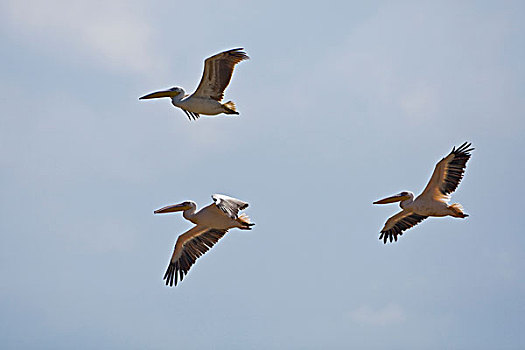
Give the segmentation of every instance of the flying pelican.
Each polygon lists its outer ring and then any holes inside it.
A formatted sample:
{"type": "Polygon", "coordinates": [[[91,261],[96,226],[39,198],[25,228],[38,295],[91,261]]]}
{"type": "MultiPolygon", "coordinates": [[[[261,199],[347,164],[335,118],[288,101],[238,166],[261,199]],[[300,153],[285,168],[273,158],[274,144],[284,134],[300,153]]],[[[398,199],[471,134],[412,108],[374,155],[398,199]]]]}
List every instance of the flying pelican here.
{"type": "Polygon", "coordinates": [[[225,195],[217,194],[212,195],[213,203],[196,212],[196,203],[192,201],[186,201],[179,204],[167,206],[154,211],[155,214],[183,211],[183,217],[196,225],[192,228],[178,237],[169,265],[164,275],[164,279],[169,286],[177,285],[177,275],[181,281],[198,258],[205,253],[221,238],[232,228],[238,228],[244,230],[250,230],[254,223],[251,223],[249,217],[244,214],[238,215],[239,211],[248,207],[248,203],[242,201],[225,195]]]}
{"type": "Polygon", "coordinates": [[[140,100],[167,97],[171,98],[173,105],[182,109],[190,120],[195,120],[200,117],[200,114],[207,115],[216,115],[221,113],[238,115],[234,102],[230,101],[221,104],[225,90],[231,79],[235,65],[240,62],[249,58],[243,50],[243,48],[237,48],[222,52],[210,57],[205,60],[204,72],[199,85],[194,93],[188,96],[182,88],[178,87],[173,87],[167,90],[154,92],[139,98],[140,100]]]}
{"type": "Polygon", "coordinates": [[[379,239],[386,243],[388,239],[397,241],[397,236],[402,234],[402,232],[416,225],[425,219],[430,216],[438,217],[449,216],[461,218],[465,218],[469,215],[464,213],[462,207],[458,202],[448,206],[450,198],[450,194],[456,190],[464,174],[467,162],[471,156],[470,152],[475,148],[469,148],[472,144],[466,142],[457,148],[453,147],[452,151],[437,164],[429,182],[421,194],[414,201],[414,193],[405,191],[393,196],[373,202],[376,204],[384,204],[396,202],[400,201],[400,206],[403,210],[388,219],[380,233],[379,239]]]}

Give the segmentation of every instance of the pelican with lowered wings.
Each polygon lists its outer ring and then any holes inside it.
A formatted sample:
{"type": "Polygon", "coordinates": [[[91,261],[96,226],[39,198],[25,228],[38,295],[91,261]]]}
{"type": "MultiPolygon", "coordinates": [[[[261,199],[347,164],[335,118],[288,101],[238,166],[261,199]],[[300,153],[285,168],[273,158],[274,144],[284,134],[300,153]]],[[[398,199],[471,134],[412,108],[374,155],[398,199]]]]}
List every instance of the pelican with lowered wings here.
{"type": "Polygon", "coordinates": [[[235,104],[231,101],[225,103],[221,103],[225,90],[231,79],[235,65],[240,62],[249,58],[241,47],[222,52],[210,57],[205,60],[204,72],[199,85],[194,93],[190,95],[186,95],[184,89],[177,87],[151,93],[139,98],[139,100],[169,97],[175,107],[181,108],[191,121],[199,118],[200,114],[207,115],[215,115],[223,113],[228,114],[239,114],[236,110],[235,104]]]}
{"type": "Polygon", "coordinates": [[[196,204],[192,201],[186,201],[182,203],[168,206],[154,211],[155,214],[161,214],[182,211],[183,217],[196,225],[192,228],[178,237],[169,265],[164,276],[165,283],[170,286],[177,285],[178,280],[182,281],[184,277],[198,258],[205,253],[211,248],[227,233],[229,229],[236,228],[244,230],[250,230],[254,223],[251,223],[249,217],[244,214],[239,214],[240,211],[248,207],[248,203],[225,195],[215,194],[211,196],[214,202],[196,212],[196,204]]]}
{"type": "Polygon", "coordinates": [[[396,195],[374,202],[374,204],[386,204],[396,202],[400,202],[401,211],[388,219],[380,233],[379,239],[386,243],[388,239],[397,241],[398,235],[402,235],[404,231],[416,225],[425,219],[430,216],[437,217],[450,216],[460,218],[465,218],[469,215],[464,213],[461,205],[457,203],[448,205],[450,198],[450,194],[455,191],[463,177],[467,162],[471,156],[470,152],[475,148],[470,148],[471,144],[466,142],[457,148],[454,147],[450,153],[440,161],[437,164],[429,182],[421,194],[415,200],[412,192],[402,192],[396,195]]]}

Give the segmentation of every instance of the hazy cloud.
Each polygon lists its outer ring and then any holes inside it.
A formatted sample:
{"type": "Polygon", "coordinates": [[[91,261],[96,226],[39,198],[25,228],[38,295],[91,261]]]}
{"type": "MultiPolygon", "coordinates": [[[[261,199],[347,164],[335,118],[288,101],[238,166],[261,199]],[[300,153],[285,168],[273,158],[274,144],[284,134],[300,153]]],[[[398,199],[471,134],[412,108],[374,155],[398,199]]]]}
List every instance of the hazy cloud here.
{"type": "MultiPolygon", "coordinates": [[[[448,117],[456,123],[459,116],[474,115],[491,123],[497,115],[510,121],[519,119],[515,106],[523,104],[514,94],[511,87],[520,81],[515,72],[511,73],[503,58],[508,49],[505,45],[519,24],[508,19],[503,22],[501,13],[489,13],[474,12],[467,6],[461,4],[449,7],[428,3],[418,3],[406,2],[383,6],[374,15],[360,23],[350,31],[344,44],[327,53],[322,64],[325,68],[324,75],[337,75],[341,77],[338,81],[339,86],[331,86],[332,90],[339,90],[362,101],[372,101],[369,106],[373,114],[383,117],[386,109],[390,115],[397,114],[410,122],[416,121],[425,122],[439,119],[443,123],[448,117]],[[454,105],[455,109],[449,110],[449,105],[454,105]]],[[[494,125],[490,131],[498,130],[499,125],[494,125]]]]}
{"type": "Polygon", "coordinates": [[[56,46],[61,47],[60,56],[67,56],[72,50],[88,57],[108,69],[119,71],[129,71],[141,73],[155,69],[164,69],[164,62],[155,48],[153,30],[147,19],[141,12],[141,3],[137,3],[118,0],[109,2],[97,1],[78,1],[52,0],[44,2],[33,0],[11,0],[4,3],[3,20],[19,39],[23,38],[29,41],[34,45],[46,45],[56,50],[56,46]]]}

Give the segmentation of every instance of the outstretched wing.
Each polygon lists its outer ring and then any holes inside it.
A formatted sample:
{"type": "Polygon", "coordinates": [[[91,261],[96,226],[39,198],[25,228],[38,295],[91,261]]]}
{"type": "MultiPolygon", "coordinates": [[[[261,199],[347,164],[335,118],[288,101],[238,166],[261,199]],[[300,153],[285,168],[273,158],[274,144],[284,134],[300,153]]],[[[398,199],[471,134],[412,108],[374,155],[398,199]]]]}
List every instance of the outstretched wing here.
{"type": "Polygon", "coordinates": [[[431,196],[436,199],[447,200],[450,194],[455,191],[464,175],[467,162],[471,156],[470,152],[475,148],[469,148],[472,144],[466,142],[457,148],[454,147],[450,154],[437,163],[437,164],[430,180],[426,187],[420,196],[431,196]]]}
{"type": "Polygon", "coordinates": [[[218,194],[213,194],[212,198],[214,201],[216,206],[225,213],[232,219],[237,219],[239,211],[243,210],[249,206],[249,204],[241,200],[224,195],[218,194]]]}
{"type": "Polygon", "coordinates": [[[199,97],[210,97],[220,102],[223,98],[223,94],[231,79],[235,65],[240,62],[249,58],[243,50],[243,47],[222,52],[206,59],[205,62],[204,72],[199,85],[193,95],[199,97]]]}
{"type": "Polygon", "coordinates": [[[397,241],[397,236],[402,234],[402,232],[416,225],[428,217],[416,214],[412,212],[403,210],[388,219],[384,227],[381,231],[379,238],[381,240],[386,244],[388,239],[392,242],[393,240],[397,241]]]}
{"type": "Polygon", "coordinates": [[[219,239],[223,237],[227,232],[227,230],[214,229],[206,227],[196,226],[178,237],[173,254],[168,267],[163,278],[169,286],[177,285],[178,280],[182,281],[184,277],[198,258],[204,254],[217,243],[219,239]]]}

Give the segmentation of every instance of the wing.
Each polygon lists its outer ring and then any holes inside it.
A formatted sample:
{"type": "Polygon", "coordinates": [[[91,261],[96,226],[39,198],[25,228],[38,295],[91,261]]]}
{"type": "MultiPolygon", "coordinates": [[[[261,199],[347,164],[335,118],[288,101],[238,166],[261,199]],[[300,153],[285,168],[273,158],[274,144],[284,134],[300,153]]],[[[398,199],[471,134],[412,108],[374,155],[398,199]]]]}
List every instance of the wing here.
{"type": "Polygon", "coordinates": [[[386,244],[388,239],[392,242],[392,240],[397,241],[397,236],[402,234],[402,232],[416,225],[428,217],[429,216],[424,216],[408,211],[401,211],[388,219],[384,227],[381,231],[379,238],[381,240],[386,244]]]}
{"type": "Polygon", "coordinates": [[[229,216],[229,217],[233,219],[237,219],[239,211],[243,210],[249,206],[249,204],[238,199],[230,197],[225,195],[217,194],[212,194],[212,198],[214,201],[216,206],[229,216]]]}
{"type": "Polygon", "coordinates": [[[185,108],[180,108],[188,117],[190,121],[192,120],[196,120],[201,116],[197,113],[196,113],[183,109],[185,108]]]}
{"type": "Polygon", "coordinates": [[[178,237],[173,254],[168,267],[163,278],[169,286],[177,285],[178,280],[182,281],[184,277],[188,272],[197,259],[205,253],[217,243],[219,239],[223,237],[228,231],[209,228],[207,227],[197,226],[178,237]]]}
{"type": "Polygon", "coordinates": [[[199,85],[193,95],[193,96],[210,97],[220,102],[223,97],[223,92],[228,85],[231,79],[235,65],[240,62],[249,58],[243,50],[242,48],[238,48],[222,52],[206,59],[205,62],[204,72],[199,85]]]}
{"type": "Polygon", "coordinates": [[[472,144],[466,142],[457,148],[454,147],[450,154],[437,163],[437,164],[430,180],[426,187],[420,196],[431,196],[437,199],[443,199],[448,200],[448,195],[455,191],[464,175],[467,161],[471,158],[470,152],[475,148],[469,148],[472,144]]]}

